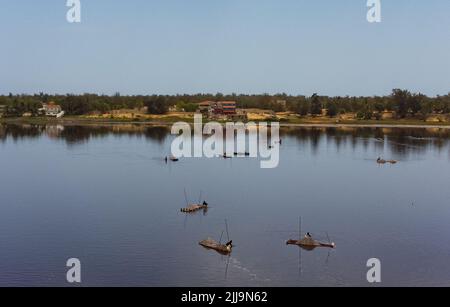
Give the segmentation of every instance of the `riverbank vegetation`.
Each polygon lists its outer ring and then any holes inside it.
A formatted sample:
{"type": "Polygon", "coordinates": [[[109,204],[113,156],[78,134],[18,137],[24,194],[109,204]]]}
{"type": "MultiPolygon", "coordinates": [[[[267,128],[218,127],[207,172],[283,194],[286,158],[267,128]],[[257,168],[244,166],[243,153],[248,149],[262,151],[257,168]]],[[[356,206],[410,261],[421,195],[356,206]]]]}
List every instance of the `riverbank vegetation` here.
{"type": "Polygon", "coordinates": [[[447,120],[450,109],[450,93],[442,96],[431,97],[418,93],[412,93],[408,90],[394,89],[390,95],[365,97],[339,96],[333,97],[316,94],[309,96],[296,96],[284,94],[239,95],[207,94],[181,95],[156,95],[144,96],[140,95],[128,96],[117,94],[111,96],[105,95],[89,94],[75,95],[71,94],[61,95],[54,95],[42,93],[31,95],[16,95],[12,94],[0,96],[0,111],[3,118],[14,117],[21,117],[25,114],[32,117],[38,116],[42,104],[52,102],[61,106],[67,116],[98,117],[104,119],[114,119],[114,113],[120,110],[136,110],[136,114],[130,114],[131,120],[152,119],[137,115],[144,113],[155,115],[162,115],[162,120],[173,118],[185,118],[181,113],[195,112],[199,103],[205,101],[235,101],[238,108],[248,110],[255,109],[265,111],[276,119],[275,114],[283,114],[278,119],[294,123],[308,122],[320,119],[326,122],[330,119],[367,121],[376,120],[424,120],[431,115],[435,115],[438,122],[447,120]],[[179,113],[173,115],[174,110],[179,113]]]}

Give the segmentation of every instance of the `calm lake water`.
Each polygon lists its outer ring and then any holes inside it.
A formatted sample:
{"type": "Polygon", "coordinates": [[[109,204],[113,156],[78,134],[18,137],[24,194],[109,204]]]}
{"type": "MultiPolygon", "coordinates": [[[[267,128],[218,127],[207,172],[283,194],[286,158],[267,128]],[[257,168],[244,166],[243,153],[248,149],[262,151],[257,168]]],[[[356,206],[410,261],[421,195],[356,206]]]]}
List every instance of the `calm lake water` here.
{"type": "Polygon", "coordinates": [[[66,261],[74,256],[82,262],[82,286],[149,286],[366,286],[367,260],[374,257],[382,260],[382,286],[450,286],[450,130],[439,129],[311,128],[292,128],[281,131],[280,165],[274,169],[260,169],[259,159],[182,159],[176,163],[165,163],[163,157],[169,154],[172,138],[167,128],[125,125],[117,126],[0,126],[0,286],[66,286],[66,261]],[[301,250],[296,246],[286,246],[285,240],[298,238],[299,216],[302,216],[302,230],[323,241],[328,237],[338,245],[336,249],[301,250]],[[210,236],[219,240],[226,220],[235,246],[230,257],[202,248],[197,242],[210,236]],[[190,201],[197,201],[201,190],[211,207],[206,213],[187,215],[178,211],[185,205],[184,188],[190,201]],[[378,165],[375,161],[378,156],[399,161],[397,165],[378,165]]]}

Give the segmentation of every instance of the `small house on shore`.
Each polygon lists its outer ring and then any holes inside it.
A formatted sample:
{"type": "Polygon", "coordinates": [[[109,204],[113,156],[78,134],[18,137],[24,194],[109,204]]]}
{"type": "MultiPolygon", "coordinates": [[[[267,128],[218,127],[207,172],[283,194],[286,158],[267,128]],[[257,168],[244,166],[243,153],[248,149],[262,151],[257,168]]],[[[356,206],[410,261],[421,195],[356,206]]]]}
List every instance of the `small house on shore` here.
{"type": "Polygon", "coordinates": [[[237,113],[236,102],[234,101],[205,101],[198,104],[198,110],[202,113],[208,112],[210,116],[215,115],[222,115],[229,116],[236,115],[237,113]]]}
{"type": "Polygon", "coordinates": [[[235,115],[236,113],[236,102],[234,101],[221,101],[220,103],[219,101],[219,106],[221,106],[223,114],[230,115],[235,115]]]}
{"type": "Polygon", "coordinates": [[[48,103],[44,103],[41,109],[38,110],[46,116],[58,117],[62,117],[64,115],[64,111],[62,110],[61,106],[54,103],[55,102],[52,102],[48,103]]]}
{"type": "Polygon", "coordinates": [[[203,101],[205,102],[200,102],[198,105],[198,110],[202,113],[207,113],[211,107],[216,103],[212,101],[203,101]]]}

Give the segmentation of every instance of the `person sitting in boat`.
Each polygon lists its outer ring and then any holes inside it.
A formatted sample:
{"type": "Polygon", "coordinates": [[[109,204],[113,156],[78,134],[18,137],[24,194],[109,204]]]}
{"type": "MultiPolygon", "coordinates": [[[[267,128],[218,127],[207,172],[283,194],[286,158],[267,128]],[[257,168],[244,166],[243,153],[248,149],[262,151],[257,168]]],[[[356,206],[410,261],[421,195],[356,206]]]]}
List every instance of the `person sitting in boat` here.
{"type": "Polygon", "coordinates": [[[307,232],[304,237],[301,241],[301,242],[303,246],[313,246],[315,242],[315,241],[312,237],[312,235],[308,232],[307,232]]]}
{"type": "Polygon", "coordinates": [[[205,201],[203,201],[203,206],[207,207],[208,205],[209,204],[205,201]]]}
{"type": "Polygon", "coordinates": [[[232,244],[232,240],[231,240],[225,244],[226,247],[228,251],[231,251],[232,246],[233,248],[232,244]]]}
{"type": "Polygon", "coordinates": [[[378,165],[379,164],[385,164],[388,162],[386,160],[379,158],[377,160],[378,165]]]}

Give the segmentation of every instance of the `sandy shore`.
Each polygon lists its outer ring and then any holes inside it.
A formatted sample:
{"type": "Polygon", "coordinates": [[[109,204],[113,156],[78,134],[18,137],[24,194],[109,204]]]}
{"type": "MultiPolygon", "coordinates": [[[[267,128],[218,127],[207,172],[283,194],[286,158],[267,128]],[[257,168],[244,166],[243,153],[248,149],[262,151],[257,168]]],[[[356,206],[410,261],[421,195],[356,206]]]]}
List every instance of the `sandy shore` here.
{"type": "MultiPolygon", "coordinates": [[[[66,126],[81,125],[137,125],[160,126],[172,126],[176,121],[136,121],[106,120],[75,118],[52,119],[42,118],[0,118],[0,124],[23,124],[46,125],[62,125],[66,126]]],[[[356,123],[319,123],[321,122],[313,123],[292,123],[280,122],[280,127],[299,127],[340,128],[423,128],[446,129],[450,129],[450,123],[441,124],[443,123],[428,124],[422,122],[412,123],[376,123],[371,122],[369,123],[360,122],[356,123]]],[[[189,124],[193,124],[193,122],[188,122],[189,124]]],[[[207,124],[207,121],[202,122],[207,124]]]]}
{"type": "Polygon", "coordinates": [[[318,124],[291,124],[288,123],[284,124],[280,124],[281,127],[333,127],[340,128],[338,127],[345,128],[352,127],[359,128],[363,127],[364,128],[371,128],[369,127],[376,128],[431,128],[446,129],[450,129],[450,125],[438,125],[416,124],[318,124]]]}

